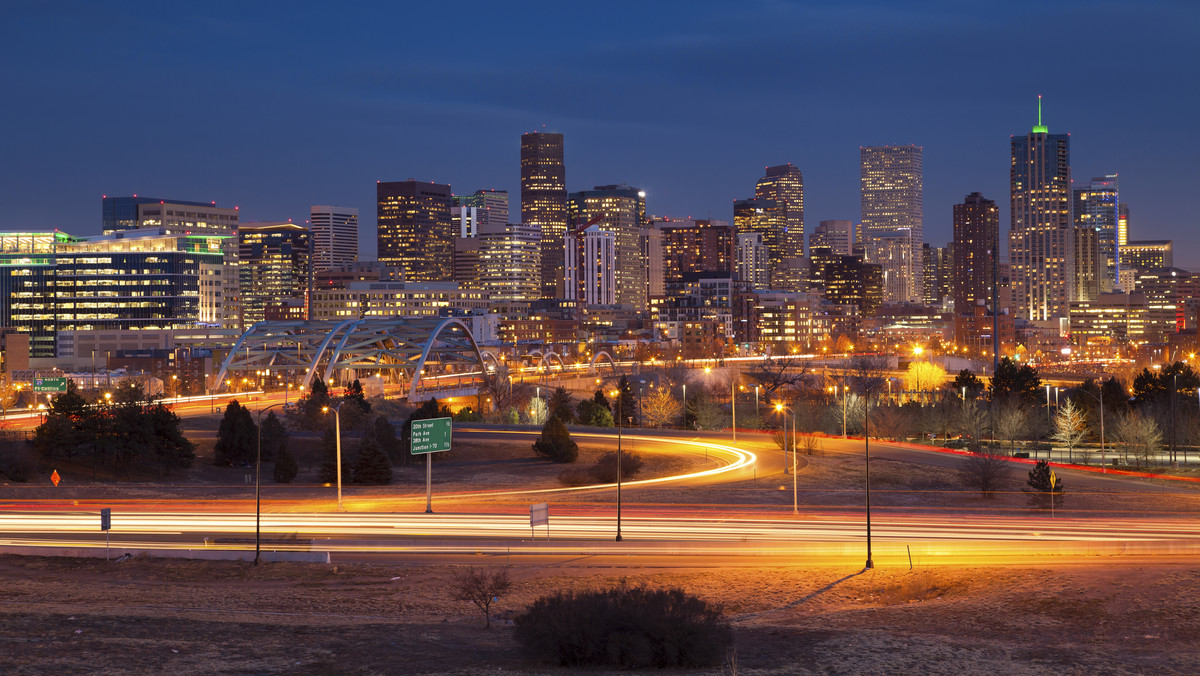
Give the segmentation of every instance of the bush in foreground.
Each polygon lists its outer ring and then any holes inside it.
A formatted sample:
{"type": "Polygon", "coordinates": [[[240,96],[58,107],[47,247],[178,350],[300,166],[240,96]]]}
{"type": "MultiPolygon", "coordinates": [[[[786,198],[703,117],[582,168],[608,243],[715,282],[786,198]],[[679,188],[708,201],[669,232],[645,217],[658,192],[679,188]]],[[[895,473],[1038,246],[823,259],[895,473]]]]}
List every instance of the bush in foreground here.
{"type": "Polygon", "coordinates": [[[731,630],[720,609],[677,589],[653,590],[642,587],[619,587],[587,592],[565,592],[539,599],[515,620],[515,637],[528,657],[565,666],[608,666],[624,668],[649,667],[696,667],[720,664],[732,640],[731,630]]]}
{"type": "Polygon", "coordinates": [[[540,438],[532,446],[535,453],[557,463],[574,463],[578,456],[578,446],[571,438],[569,432],[562,421],[557,418],[550,418],[543,427],[540,438]]]}

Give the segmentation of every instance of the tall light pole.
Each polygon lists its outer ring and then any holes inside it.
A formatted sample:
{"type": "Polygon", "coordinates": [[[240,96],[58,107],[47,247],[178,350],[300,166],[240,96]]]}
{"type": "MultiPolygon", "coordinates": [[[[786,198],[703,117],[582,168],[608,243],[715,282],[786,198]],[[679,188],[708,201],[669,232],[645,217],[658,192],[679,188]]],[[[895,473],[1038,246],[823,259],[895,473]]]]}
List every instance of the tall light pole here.
{"type": "MultiPolygon", "coordinates": [[[[1077,389],[1076,391],[1087,395],[1097,401],[1099,405],[1101,433],[1101,451],[1102,459],[1101,461],[1102,473],[1105,473],[1105,443],[1104,420],[1103,396],[1102,383],[1100,389],[1100,396],[1094,395],[1082,389],[1077,389]]],[[[1200,390],[1197,394],[1200,395],[1200,390]]]]}
{"type": "MultiPolygon", "coordinates": [[[[340,427],[340,407],[346,402],[342,401],[332,409],[335,414],[335,432],[336,464],[337,507],[339,511],[344,509],[342,498],[342,465],[340,427]]],[[[327,406],[322,409],[326,411],[331,410],[331,407],[327,406]]]]}
{"type": "Polygon", "coordinates": [[[262,414],[270,409],[280,405],[278,403],[264,408],[260,408],[257,412],[258,418],[255,483],[256,505],[256,549],[254,565],[260,564],[260,552],[261,530],[260,526],[261,518],[261,448],[262,426],[262,414]]]}
{"type": "Polygon", "coordinates": [[[622,541],[621,528],[621,497],[622,475],[622,424],[621,415],[622,417],[620,390],[619,389],[612,392],[617,401],[618,433],[617,466],[617,524],[616,541],[622,541]]]}
{"type": "Polygon", "coordinates": [[[867,558],[865,569],[873,569],[871,530],[870,491],[869,464],[869,388],[864,382],[864,445],[865,467],[866,509],[867,558]]]}
{"type": "MultiPolygon", "coordinates": [[[[777,403],[776,410],[780,412],[789,411],[792,415],[792,467],[791,472],[793,480],[793,511],[794,515],[798,515],[797,468],[796,423],[795,410],[777,403]]],[[[786,473],[787,457],[787,417],[783,416],[784,428],[784,450],[785,454],[784,463],[786,473]]]]}

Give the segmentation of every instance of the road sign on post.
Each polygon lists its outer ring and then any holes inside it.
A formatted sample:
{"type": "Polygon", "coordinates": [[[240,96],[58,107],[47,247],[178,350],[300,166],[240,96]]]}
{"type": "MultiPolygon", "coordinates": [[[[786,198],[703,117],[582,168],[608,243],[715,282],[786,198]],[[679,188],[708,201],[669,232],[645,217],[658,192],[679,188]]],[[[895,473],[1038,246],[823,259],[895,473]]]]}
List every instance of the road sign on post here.
{"type": "Polygon", "coordinates": [[[549,539],[549,530],[548,503],[541,503],[530,506],[530,516],[531,536],[536,537],[534,528],[538,525],[545,525],[546,529],[547,539],[549,539]]]}
{"type": "Polygon", "coordinates": [[[452,431],[451,418],[444,417],[431,419],[413,420],[410,427],[410,452],[414,455],[422,454],[426,455],[427,472],[427,504],[426,513],[433,513],[431,501],[432,453],[450,451],[452,431]]]}
{"type": "Polygon", "coordinates": [[[106,561],[109,561],[109,531],[111,528],[111,508],[101,508],[101,530],[105,532],[106,536],[106,561]]]}
{"type": "Polygon", "coordinates": [[[66,378],[35,378],[32,382],[32,391],[36,393],[55,393],[66,392],[66,378]]]}

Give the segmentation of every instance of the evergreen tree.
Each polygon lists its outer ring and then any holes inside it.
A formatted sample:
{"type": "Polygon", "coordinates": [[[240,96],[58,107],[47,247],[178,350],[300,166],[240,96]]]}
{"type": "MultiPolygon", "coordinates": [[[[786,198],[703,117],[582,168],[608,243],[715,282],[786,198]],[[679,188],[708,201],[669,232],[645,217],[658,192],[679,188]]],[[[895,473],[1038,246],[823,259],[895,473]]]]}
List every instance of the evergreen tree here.
{"type": "Polygon", "coordinates": [[[392,466],[387,456],[379,444],[373,438],[365,437],[359,447],[353,464],[353,482],[357,484],[378,485],[386,485],[391,483],[393,478],[392,466]]]}
{"type": "Polygon", "coordinates": [[[275,482],[280,483],[291,483],[299,473],[298,463],[289,448],[286,437],[281,442],[277,449],[274,462],[273,475],[275,482]]]}
{"type": "Polygon", "coordinates": [[[557,417],[565,423],[572,422],[573,415],[571,406],[572,398],[568,390],[561,386],[556,388],[549,398],[548,405],[551,417],[557,417]]]}
{"type": "Polygon", "coordinates": [[[991,381],[991,401],[998,402],[1010,398],[1015,398],[1027,406],[1036,406],[1040,400],[1041,382],[1037,370],[1026,364],[1019,364],[1004,356],[1000,361],[997,369],[991,381]]]}
{"type": "Polygon", "coordinates": [[[266,462],[272,462],[276,458],[279,448],[288,442],[288,432],[273,410],[262,423],[261,438],[261,461],[266,462]]]}
{"type": "Polygon", "coordinates": [[[242,406],[234,399],[227,407],[218,431],[218,437],[214,450],[214,464],[221,466],[231,466],[236,464],[253,462],[257,453],[257,428],[248,408],[242,406]]]}
{"type": "Polygon", "coordinates": [[[961,396],[961,394],[965,388],[968,398],[977,398],[984,391],[985,387],[984,383],[969,369],[962,369],[952,382],[953,391],[961,396]]]}
{"type": "Polygon", "coordinates": [[[374,421],[371,431],[371,436],[382,449],[392,463],[404,464],[402,444],[396,435],[394,426],[383,416],[377,416],[374,421]]]}
{"type": "Polygon", "coordinates": [[[551,417],[543,427],[539,440],[532,445],[534,452],[538,455],[549,459],[557,463],[571,463],[576,461],[578,457],[578,446],[571,438],[569,432],[563,422],[555,417],[551,417]]]}
{"type": "Polygon", "coordinates": [[[596,427],[614,427],[614,417],[610,410],[602,406],[597,405],[592,408],[591,418],[586,424],[596,427]]]}
{"type": "Polygon", "coordinates": [[[168,474],[174,469],[184,469],[191,466],[195,458],[195,445],[183,435],[179,427],[180,419],[176,414],[160,402],[156,402],[145,411],[144,415],[148,418],[151,434],[154,440],[154,452],[164,474],[168,474]]]}
{"type": "MultiPolygon", "coordinates": [[[[322,462],[318,474],[318,482],[330,484],[337,483],[337,435],[334,427],[328,427],[323,435],[321,448],[322,462]]],[[[351,479],[351,462],[347,455],[348,448],[343,443],[342,450],[342,484],[349,483],[351,479]]]]}
{"type": "Polygon", "coordinates": [[[1053,484],[1051,478],[1052,470],[1046,460],[1038,460],[1035,465],[1028,473],[1027,485],[1037,491],[1044,492],[1053,492],[1058,493],[1063,491],[1063,482],[1055,475],[1053,484]]]}
{"type": "Polygon", "coordinates": [[[620,401],[619,409],[626,424],[638,425],[640,421],[638,419],[638,405],[637,400],[632,391],[631,386],[626,376],[622,375],[618,384],[619,397],[620,401]]]}

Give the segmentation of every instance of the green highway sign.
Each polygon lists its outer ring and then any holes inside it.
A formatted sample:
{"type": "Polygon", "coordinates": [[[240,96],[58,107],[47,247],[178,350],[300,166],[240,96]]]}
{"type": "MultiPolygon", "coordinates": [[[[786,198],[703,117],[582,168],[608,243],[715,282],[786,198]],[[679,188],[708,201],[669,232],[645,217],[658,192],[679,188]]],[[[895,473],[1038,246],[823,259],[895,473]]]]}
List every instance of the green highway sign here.
{"type": "Polygon", "coordinates": [[[32,382],[32,391],[36,393],[51,393],[66,392],[66,378],[35,378],[32,382]]]}
{"type": "Polygon", "coordinates": [[[416,455],[447,451],[451,450],[451,418],[445,417],[432,419],[414,420],[411,424],[411,454],[416,455]]]}

